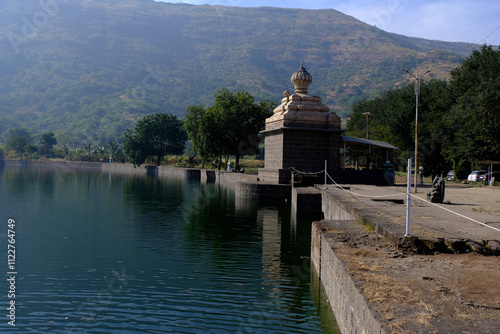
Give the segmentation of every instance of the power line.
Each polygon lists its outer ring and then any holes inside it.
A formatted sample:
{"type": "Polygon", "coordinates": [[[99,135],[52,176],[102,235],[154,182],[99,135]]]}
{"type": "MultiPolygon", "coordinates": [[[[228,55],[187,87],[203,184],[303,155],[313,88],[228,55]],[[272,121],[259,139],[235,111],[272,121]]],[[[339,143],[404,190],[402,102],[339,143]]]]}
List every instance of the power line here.
{"type": "Polygon", "coordinates": [[[493,28],[493,30],[485,36],[481,38],[475,42],[474,43],[474,44],[478,44],[480,42],[484,40],[490,36],[498,30],[500,29],[500,23],[499,25],[495,27],[497,28],[493,28]]]}

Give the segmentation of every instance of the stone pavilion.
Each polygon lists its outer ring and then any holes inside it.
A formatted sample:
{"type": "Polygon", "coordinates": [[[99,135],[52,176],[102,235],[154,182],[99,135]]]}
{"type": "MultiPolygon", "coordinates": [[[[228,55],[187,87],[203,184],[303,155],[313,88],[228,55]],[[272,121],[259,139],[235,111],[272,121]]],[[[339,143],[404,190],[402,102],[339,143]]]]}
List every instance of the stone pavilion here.
{"type": "Polygon", "coordinates": [[[274,115],[267,119],[265,129],[262,133],[265,137],[265,167],[259,170],[259,180],[268,183],[290,184],[293,171],[300,171],[308,173],[315,173],[325,169],[325,159],[327,163],[327,170],[330,176],[335,177],[339,176],[341,136],[341,118],[334,113],[330,113],[330,108],[323,104],[321,97],[308,95],[308,88],[312,81],[312,76],[304,67],[302,62],[300,69],[292,75],[291,80],[295,88],[294,95],[285,90],[282,102],[274,111],[274,115]]]}

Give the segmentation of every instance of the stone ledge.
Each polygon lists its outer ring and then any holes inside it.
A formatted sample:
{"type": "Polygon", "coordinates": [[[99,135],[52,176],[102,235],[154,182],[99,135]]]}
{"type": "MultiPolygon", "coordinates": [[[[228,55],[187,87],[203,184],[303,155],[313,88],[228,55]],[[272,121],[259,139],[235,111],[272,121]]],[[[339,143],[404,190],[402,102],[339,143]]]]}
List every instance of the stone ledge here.
{"type": "Polygon", "coordinates": [[[270,183],[266,183],[257,181],[251,182],[247,181],[245,182],[237,182],[235,186],[235,196],[242,198],[253,198],[261,201],[282,202],[291,201],[291,185],[278,184],[270,183]]]}
{"type": "Polygon", "coordinates": [[[378,319],[364,296],[359,289],[358,285],[349,272],[348,268],[341,258],[336,255],[336,247],[335,243],[329,236],[333,234],[365,234],[366,230],[357,221],[347,220],[331,221],[314,222],[312,226],[311,255],[311,260],[317,272],[325,290],[326,295],[337,321],[337,323],[342,333],[376,333],[383,334],[392,332],[389,328],[378,319]]]}

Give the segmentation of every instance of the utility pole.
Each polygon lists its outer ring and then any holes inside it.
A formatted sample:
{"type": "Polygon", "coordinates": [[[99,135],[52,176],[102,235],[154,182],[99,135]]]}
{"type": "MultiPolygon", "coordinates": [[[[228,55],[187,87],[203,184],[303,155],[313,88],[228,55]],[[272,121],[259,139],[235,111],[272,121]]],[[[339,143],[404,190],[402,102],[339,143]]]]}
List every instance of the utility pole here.
{"type": "MultiPolygon", "coordinates": [[[[366,133],[367,141],[369,138],[369,130],[368,126],[369,124],[368,119],[371,114],[370,112],[366,112],[362,114],[366,117],[366,133]]],[[[369,169],[370,163],[370,159],[371,147],[368,143],[368,148],[366,160],[366,168],[369,169]]]]}
{"type": "Polygon", "coordinates": [[[366,119],[366,134],[368,140],[369,138],[368,123],[368,118],[371,114],[370,112],[366,112],[362,114],[365,115],[366,119]]]}
{"type": "Polygon", "coordinates": [[[406,72],[409,74],[414,78],[415,82],[415,92],[416,100],[415,133],[415,162],[414,164],[415,168],[414,185],[414,193],[417,193],[417,180],[418,160],[418,100],[420,89],[420,81],[422,77],[426,74],[430,72],[430,69],[425,72],[421,74],[417,74],[415,75],[411,73],[405,69],[402,70],[406,72]]]}

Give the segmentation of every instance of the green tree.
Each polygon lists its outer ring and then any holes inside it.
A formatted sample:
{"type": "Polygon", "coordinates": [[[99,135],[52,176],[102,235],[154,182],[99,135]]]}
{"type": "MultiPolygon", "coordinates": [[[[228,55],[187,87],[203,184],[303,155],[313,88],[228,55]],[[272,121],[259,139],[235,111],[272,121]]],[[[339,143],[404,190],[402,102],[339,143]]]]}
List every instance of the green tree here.
{"type": "Polygon", "coordinates": [[[63,148],[62,149],[64,156],[65,159],[67,160],[71,160],[72,151],[71,150],[67,144],[64,144],[63,148]]]}
{"type": "Polygon", "coordinates": [[[105,159],[106,155],[106,148],[101,146],[102,147],[97,147],[95,151],[95,155],[98,157],[99,161],[103,161],[105,159]]]}
{"type": "Polygon", "coordinates": [[[202,106],[190,106],[187,110],[183,125],[193,145],[193,149],[199,154],[203,164],[218,159],[220,169],[220,163],[223,152],[223,128],[218,125],[215,113],[210,113],[202,106]]]}
{"type": "Polygon", "coordinates": [[[222,88],[215,97],[215,102],[211,110],[215,115],[224,130],[223,139],[224,154],[233,155],[236,157],[235,168],[238,169],[239,165],[240,156],[247,154],[253,155],[258,154],[260,141],[259,132],[265,127],[265,119],[271,116],[274,107],[274,103],[267,101],[261,101],[256,103],[253,96],[244,91],[231,92],[225,88],[222,88]]]}
{"type": "Polygon", "coordinates": [[[73,159],[77,161],[82,161],[85,157],[86,153],[85,150],[81,149],[82,148],[77,148],[72,155],[73,159]]]}
{"type": "Polygon", "coordinates": [[[118,157],[121,153],[122,150],[121,149],[119,144],[115,142],[111,141],[110,141],[108,145],[106,146],[106,150],[110,157],[112,161],[112,162],[116,162],[118,157]]]}
{"type": "Polygon", "coordinates": [[[89,141],[83,145],[83,149],[85,153],[85,155],[88,161],[90,162],[93,155],[95,155],[95,149],[94,151],[92,142],[89,141]]]}
{"type": "MultiPolygon", "coordinates": [[[[414,83],[405,87],[395,90],[385,92],[383,96],[370,100],[364,100],[354,105],[351,117],[346,126],[347,134],[355,137],[366,138],[366,119],[363,113],[370,112],[369,120],[369,139],[379,140],[389,142],[402,150],[397,153],[397,163],[401,166],[406,166],[406,158],[414,156],[415,140],[415,98],[414,83]]],[[[424,169],[428,171],[443,167],[445,160],[441,155],[442,147],[445,142],[446,134],[443,128],[451,103],[447,82],[442,80],[430,80],[429,82],[421,81],[419,99],[419,123],[418,136],[419,162],[424,163],[424,169]]]]}
{"type": "Polygon", "coordinates": [[[22,160],[24,154],[27,150],[30,145],[32,144],[33,140],[29,130],[22,128],[15,128],[8,131],[7,135],[6,144],[6,148],[15,152],[19,154],[22,160]]]}
{"type": "Polygon", "coordinates": [[[272,115],[272,111],[275,106],[274,102],[264,101],[256,102],[252,95],[244,91],[232,92],[223,87],[215,96],[215,104],[206,110],[199,106],[192,106],[188,108],[184,125],[195,148],[202,157],[213,156],[219,156],[219,169],[222,155],[234,155],[236,159],[235,169],[239,169],[239,160],[242,155],[258,154],[260,141],[259,132],[265,127],[265,119],[272,115]]]}
{"type": "Polygon", "coordinates": [[[48,132],[43,134],[42,135],[39,143],[41,147],[42,155],[47,156],[47,154],[51,152],[53,148],[57,143],[57,139],[55,138],[55,134],[52,132],[48,132]]]}
{"type": "Polygon", "coordinates": [[[450,90],[454,103],[446,124],[446,132],[450,134],[444,149],[445,155],[451,160],[500,160],[500,48],[496,50],[491,46],[484,45],[480,50],[473,51],[472,55],[463,61],[460,66],[451,72],[450,85],[450,90]]]}
{"type": "Polygon", "coordinates": [[[168,154],[181,154],[184,150],[185,143],[187,139],[186,131],[182,127],[182,122],[174,115],[159,113],[146,116],[138,121],[134,129],[128,129],[125,134],[124,148],[126,153],[129,157],[134,166],[139,166],[143,163],[150,157],[155,157],[159,167],[161,158],[168,154]]]}
{"type": "Polygon", "coordinates": [[[39,151],[39,147],[32,143],[31,143],[27,145],[26,144],[25,151],[28,155],[28,158],[34,159],[32,158],[38,158],[37,152],[39,151]]]}

